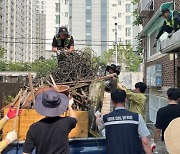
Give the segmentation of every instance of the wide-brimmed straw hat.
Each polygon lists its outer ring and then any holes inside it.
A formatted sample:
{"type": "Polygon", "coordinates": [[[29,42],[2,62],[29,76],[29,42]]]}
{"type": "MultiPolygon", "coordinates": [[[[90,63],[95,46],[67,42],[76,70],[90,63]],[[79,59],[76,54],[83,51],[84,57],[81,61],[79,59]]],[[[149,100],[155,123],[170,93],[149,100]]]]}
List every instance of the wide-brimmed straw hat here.
{"type": "Polygon", "coordinates": [[[120,73],[120,72],[115,64],[110,64],[112,65],[109,65],[106,67],[106,71],[110,71],[108,70],[113,69],[115,72],[115,74],[116,72],[118,76],[120,73]]]}
{"type": "Polygon", "coordinates": [[[165,129],[164,139],[165,137],[165,142],[167,149],[170,154],[180,154],[180,117],[178,118],[177,118],[172,121],[171,122],[168,126],[166,130],[165,129]]]}
{"type": "Polygon", "coordinates": [[[44,92],[43,92],[39,94],[36,96],[35,109],[38,113],[44,116],[49,117],[54,117],[58,116],[66,111],[68,106],[69,100],[67,96],[65,94],[59,93],[53,90],[49,90],[44,92]]]}

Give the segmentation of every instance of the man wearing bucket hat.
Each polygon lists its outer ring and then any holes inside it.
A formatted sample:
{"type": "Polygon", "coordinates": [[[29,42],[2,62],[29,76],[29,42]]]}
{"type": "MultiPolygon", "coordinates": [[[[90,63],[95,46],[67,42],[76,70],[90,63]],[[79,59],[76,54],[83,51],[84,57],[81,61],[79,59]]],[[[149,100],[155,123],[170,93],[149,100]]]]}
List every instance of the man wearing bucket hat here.
{"type": "Polygon", "coordinates": [[[118,80],[118,76],[120,73],[120,69],[118,69],[118,67],[114,64],[110,64],[112,65],[108,65],[106,68],[105,73],[105,75],[107,71],[109,74],[115,74],[113,78],[109,78],[109,79],[105,81],[105,86],[106,84],[105,89],[107,91],[111,91],[116,89],[118,80]]]}
{"type": "Polygon", "coordinates": [[[28,154],[32,152],[35,147],[36,149],[36,154],[69,154],[70,152],[68,139],[68,135],[70,131],[74,128],[75,128],[77,122],[75,114],[70,104],[69,105],[69,100],[67,96],[61,93],[59,93],[53,90],[49,90],[44,92],[37,95],[36,99],[35,110],[40,114],[46,117],[43,119],[31,125],[27,133],[26,139],[23,148],[23,154],[28,154]],[[60,117],[59,115],[63,114],[67,109],[68,108],[70,115],[70,117],[60,117]]]}
{"type": "Polygon", "coordinates": [[[63,49],[67,49],[68,52],[72,52],[74,49],[74,40],[72,36],[71,35],[70,36],[68,31],[67,28],[68,27],[62,26],[59,29],[59,30],[58,34],[55,35],[53,39],[52,46],[52,51],[56,53],[58,52],[56,51],[63,49]]]}
{"type": "Polygon", "coordinates": [[[164,19],[164,22],[162,27],[157,36],[156,39],[154,46],[155,47],[157,46],[157,42],[158,40],[164,32],[165,32],[169,33],[168,37],[169,39],[172,35],[174,33],[178,30],[180,29],[180,13],[177,11],[176,10],[172,11],[171,12],[168,8],[164,8],[161,10],[161,14],[160,17],[161,15],[164,19]]]}
{"type": "Polygon", "coordinates": [[[180,90],[176,88],[169,88],[167,92],[168,99],[169,103],[168,105],[159,109],[157,113],[156,121],[155,128],[156,126],[154,138],[154,143],[151,145],[152,151],[155,150],[157,143],[160,137],[161,132],[162,132],[162,136],[161,140],[164,141],[164,133],[170,122],[174,119],[178,117],[180,117],[180,105],[177,103],[180,98],[180,90]]]}

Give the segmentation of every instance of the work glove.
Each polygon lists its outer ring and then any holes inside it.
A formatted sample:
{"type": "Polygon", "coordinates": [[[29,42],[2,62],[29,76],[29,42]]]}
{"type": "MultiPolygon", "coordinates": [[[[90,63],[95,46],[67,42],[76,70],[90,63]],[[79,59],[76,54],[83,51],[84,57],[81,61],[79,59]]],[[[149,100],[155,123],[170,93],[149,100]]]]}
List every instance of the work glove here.
{"type": "Polygon", "coordinates": [[[156,48],[157,46],[157,44],[158,40],[156,38],[155,44],[154,42],[153,48],[156,48]]]}
{"type": "MultiPolygon", "coordinates": [[[[7,114],[6,116],[5,114],[5,118],[8,120],[14,118],[16,115],[16,109],[14,109],[10,108],[7,114]]],[[[19,110],[18,116],[19,115],[20,115],[22,111],[23,110],[19,110]]]]}
{"type": "Polygon", "coordinates": [[[71,107],[74,103],[74,101],[73,97],[69,99],[69,104],[71,107]]]}
{"type": "Polygon", "coordinates": [[[10,143],[16,140],[17,140],[17,134],[15,130],[12,131],[7,134],[5,139],[9,140],[10,142],[10,143]]]}
{"type": "Polygon", "coordinates": [[[151,145],[151,149],[153,153],[154,151],[155,150],[157,145],[155,144],[157,143],[152,143],[151,145]]]}
{"type": "Polygon", "coordinates": [[[168,38],[172,38],[170,37],[175,33],[174,29],[172,32],[168,34],[168,38]]]}

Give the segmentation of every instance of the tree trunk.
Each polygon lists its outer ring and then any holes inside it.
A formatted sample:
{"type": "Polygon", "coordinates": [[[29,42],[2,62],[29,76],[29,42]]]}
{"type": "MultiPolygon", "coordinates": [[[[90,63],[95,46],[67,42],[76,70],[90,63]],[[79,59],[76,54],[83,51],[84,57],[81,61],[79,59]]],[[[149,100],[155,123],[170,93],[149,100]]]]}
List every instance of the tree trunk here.
{"type": "Polygon", "coordinates": [[[104,91],[105,87],[104,82],[96,81],[97,82],[93,82],[90,84],[89,91],[89,100],[92,102],[90,107],[91,109],[91,111],[89,111],[89,130],[91,131],[95,131],[96,129],[95,121],[95,117],[94,115],[96,111],[97,110],[101,110],[102,106],[102,104],[104,96],[104,91]]]}

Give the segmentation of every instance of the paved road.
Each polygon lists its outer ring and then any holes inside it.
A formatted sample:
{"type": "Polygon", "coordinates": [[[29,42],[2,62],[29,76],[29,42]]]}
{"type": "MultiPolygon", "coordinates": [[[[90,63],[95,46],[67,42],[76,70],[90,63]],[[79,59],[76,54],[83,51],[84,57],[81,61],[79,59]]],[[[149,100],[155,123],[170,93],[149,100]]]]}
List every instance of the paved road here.
{"type": "MultiPolygon", "coordinates": [[[[166,152],[164,143],[160,140],[159,141],[157,145],[157,147],[154,152],[156,154],[168,154],[166,152]]],[[[154,130],[155,128],[153,124],[149,125],[148,126],[149,130],[151,134],[150,136],[151,142],[152,143],[153,142],[154,134],[154,130]]]]}

